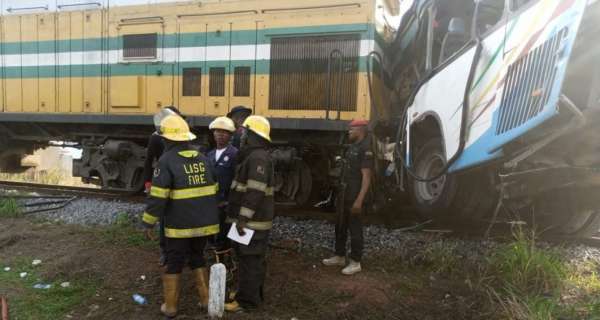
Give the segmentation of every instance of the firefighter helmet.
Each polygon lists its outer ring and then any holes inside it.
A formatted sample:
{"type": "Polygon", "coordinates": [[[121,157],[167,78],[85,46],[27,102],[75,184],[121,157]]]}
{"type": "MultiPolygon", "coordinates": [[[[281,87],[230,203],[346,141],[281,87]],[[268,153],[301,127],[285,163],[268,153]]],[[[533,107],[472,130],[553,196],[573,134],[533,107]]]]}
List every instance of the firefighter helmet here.
{"type": "Polygon", "coordinates": [[[165,116],[160,122],[159,134],[163,137],[168,140],[175,141],[190,141],[195,139],[197,137],[190,131],[189,126],[185,120],[181,116],[174,114],[165,116]]]}
{"type": "Polygon", "coordinates": [[[209,126],[209,130],[221,129],[232,133],[235,132],[235,127],[234,123],[230,118],[221,116],[222,117],[218,117],[211,122],[209,126]]]}
{"type": "Polygon", "coordinates": [[[251,115],[244,121],[243,126],[270,142],[271,141],[270,134],[270,124],[268,120],[264,117],[255,115],[251,115]]]}

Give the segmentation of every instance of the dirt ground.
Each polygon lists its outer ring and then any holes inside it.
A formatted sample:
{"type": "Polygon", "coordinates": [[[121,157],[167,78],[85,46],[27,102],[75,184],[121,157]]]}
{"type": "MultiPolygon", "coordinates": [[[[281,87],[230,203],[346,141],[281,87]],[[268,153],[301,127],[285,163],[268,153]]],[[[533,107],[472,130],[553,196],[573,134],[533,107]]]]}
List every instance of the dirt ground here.
{"type": "MultiPolygon", "coordinates": [[[[322,251],[297,252],[273,248],[269,254],[268,274],[266,285],[266,302],[263,308],[251,313],[226,315],[227,319],[449,319],[490,319],[492,312],[487,311],[487,297],[482,296],[477,289],[470,289],[464,280],[446,278],[413,268],[407,267],[391,255],[370,256],[365,258],[363,272],[351,277],[341,275],[338,268],[324,267],[319,261],[330,253],[322,251]]],[[[6,265],[22,256],[43,260],[39,274],[45,279],[68,279],[72,282],[91,280],[98,282],[98,289],[91,297],[67,313],[67,319],[163,319],[159,312],[161,297],[160,269],[157,264],[158,250],[154,247],[107,243],[96,229],[45,223],[23,218],[19,219],[0,219],[0,264],[6,265]],[[148,298],[149,305],[136,305],[131,297],[136,292],[148,298]]],[[[185,271],[179,319],[205,319],[195,305],[196,300],[189,271],[185,271]]],[[[5,287],[0,282],[0,292],[8,293],[9,298],[20,293],[5,287]]]]}

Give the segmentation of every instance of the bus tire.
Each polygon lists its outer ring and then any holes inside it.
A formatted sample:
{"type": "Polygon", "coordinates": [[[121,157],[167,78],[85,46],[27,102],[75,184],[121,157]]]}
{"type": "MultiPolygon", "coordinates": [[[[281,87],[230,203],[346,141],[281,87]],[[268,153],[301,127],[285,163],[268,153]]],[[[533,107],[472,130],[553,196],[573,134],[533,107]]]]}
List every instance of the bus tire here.
{"type": "Polygon", "coordinates": [[[600,229],[600,208],[596,202],[596,197],[599,188],[579,188],[577,189],[560,189],[545,194],[538,198],[534,207],[534,221],[531,221],[537,230],[544,234],[581,238],[586,238],[598,233],[600,229]]]}
{"type": "MultiPolygon", "coordinates": [[[[460,174],[446,174],[438,179],[428,182],[421,182],[411,178],[409,185],[409,193],[412,201],[418,212],[425,218],[447,223],[458,223],[462,224],[468,221],[475,222],[483,219],[490,214],[497,200],[497,194],[492,187],[492,179],[490,174],[483,169],[475,169],[469,172],[460,174]]],[[[413,169],[418,177],[430,177],[439,173],[446,163],[445,155],[442,144],[442,138],[434,137],[429,139],[417,152],[413,162],[413,169]]]]}

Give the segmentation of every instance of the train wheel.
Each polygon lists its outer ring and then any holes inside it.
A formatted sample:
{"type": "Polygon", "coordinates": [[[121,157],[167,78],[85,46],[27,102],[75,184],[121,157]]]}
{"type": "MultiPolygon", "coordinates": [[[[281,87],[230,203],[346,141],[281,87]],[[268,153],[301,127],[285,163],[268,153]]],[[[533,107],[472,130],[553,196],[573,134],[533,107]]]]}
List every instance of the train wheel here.
{"type": "MultiPolygon", "coordinates": [[[[497,193],[493,190],[490,176],[485,170],[481,169],[472,172],[459,175],[453,174],[446,174],[437,179],[427,182],[423,182],[412,179],[409,185],[409,193],[413,203],[420,214],[427,218],[445,222],[451,222],[461,223],[467,220],[477,220],[481,219],[490,213],[496,201],[497,193]]],[[[431,177],[439,174],[446,164],[446,160],[442,145],[442,140],[438,138],[431,138],[418,151],[414,159],[414,171],[420,177],[431,177]]]]}

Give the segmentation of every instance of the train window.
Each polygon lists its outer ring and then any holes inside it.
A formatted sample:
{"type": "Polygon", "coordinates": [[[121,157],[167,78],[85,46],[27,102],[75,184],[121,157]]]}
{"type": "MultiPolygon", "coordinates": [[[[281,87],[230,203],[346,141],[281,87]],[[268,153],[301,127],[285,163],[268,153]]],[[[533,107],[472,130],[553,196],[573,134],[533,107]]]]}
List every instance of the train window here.
{"type": "Polygon", "coordinates": [[[157,33],[152,33],[150,34],[132,34],[123,36],[123,59],[155,59],[157,56],[157,33]]]}
{"type": "Polygon", "coordinates": [[[214,67],[209,69],[209,96],[225,96],[225,67],[214,67]]]}
{"type": "Polygon", "coordinates": [[[250,96],[250,79],[251,67],[234,67],[234,96],[239,97],[246,97],[250,96]]]}
{"type": "Polygon", "coordinates": [[[360,36],[356,34],[338,35],[287,37],[272,38],[271,43],[270,79],[269,88],[269,108],[281,110],[327,110],[356,111],[358,79],[358,66],[360,47],[360,36]]]}
{"type": "Polygon", "coordinates": [[[182,92],[183,96],[201,96],[201,77],[202,75],[201,68],[183,68],[183,85],[182,92]]]}

